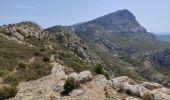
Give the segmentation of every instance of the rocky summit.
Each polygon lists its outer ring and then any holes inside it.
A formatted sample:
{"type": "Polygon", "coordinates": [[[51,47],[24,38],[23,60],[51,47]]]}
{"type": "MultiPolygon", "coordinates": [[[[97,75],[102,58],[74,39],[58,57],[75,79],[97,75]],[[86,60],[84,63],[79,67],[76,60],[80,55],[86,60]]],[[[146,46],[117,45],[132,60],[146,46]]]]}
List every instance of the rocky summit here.
{"type": "Polygon", "coordinates": [[[112,13],[109,14],[95,19],[88,22],[77,24],[74,25],[74,27],[78,26],[85,29],[86,27],[84,26],[88,26],[88,28],[92,27],[97,28],[101,28],[105,29],[109,31],[118,32],[146,32],[146,29],[144,27],[140,26],[140,25],[136,20],[135,16],[129,11],[126,9],[122,10],[120,10],[116,12],[112,13]]]}
{"type": "Polygon", "coordinates": [[[139,24],[133,13],[126,9],[123,9],[89,21],[68,26],[62,26],[58,25],[44,29],[39,25],[33,22],[28,21],[12,24],[0,26],[0,100],[8,99],[6,100],[170,100],[170,48],[170,43],[157,40],[153,34],[148,32],[144,27],[139,24]]]}

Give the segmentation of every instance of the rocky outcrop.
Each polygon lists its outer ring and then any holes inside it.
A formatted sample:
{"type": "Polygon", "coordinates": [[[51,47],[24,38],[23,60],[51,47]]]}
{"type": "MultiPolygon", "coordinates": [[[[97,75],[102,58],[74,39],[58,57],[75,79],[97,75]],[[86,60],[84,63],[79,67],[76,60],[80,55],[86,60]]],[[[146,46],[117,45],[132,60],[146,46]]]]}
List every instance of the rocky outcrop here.
{"type": "Polygon", "coordinates": [[[143,86],[146,88],[150,90],[157,89],[163,87],[163,86],[157,83],[149,82],[143,82],[142,85],[143,86]]]}
{"type": "Polygon", "coordinates": [[[95,40],[95,42],[101,44],[99,45],[103,45],[110,50],[120,50],[120,47],[115,44],[112,43],[106,39],[101,37],[96,37],[95,40]]]}
{"type": "Polygon", "coordinates": [[[86,23],[82,23],[74,25],[75,28],[81,28],[81,30],[85,31],[89,28],[91,27],[95,28],[99,27],[97,28],[103,28],[109,30],[113,32],[146,32],[146,29],[141,26],[140,25],[136,20],[135,16],[129,11],[125,9],[124,10],[120,10],[116,12],[112,13],[109,14],[95,19],[86,23]]]}
{"type": "Polygon", "coordinates": [[[170,69],[170,49],[166,48],[168,49],[164,49],[154,53],[149,56],[149,57],[151,61],[152,62],[154,63],[152,64],[156,64],[154,65],[158,67],[162,66],[166,68],[170,69]]]}
{"type": "Polygon", "coordinates": [[[91,81],[87,82],[85,83],[87,84],[80,84],[79,88],[72,91],[66,96],[61,96],[61,92],[63,91],[63,87],[66,79],[69,77],[77,78],[78,74],[74,73],[72,73],[67,76],[64,72],[64,66],[62,66],[56,63],[53,63],[53,67],[51,75],[46,76],[34,81],[26,82],[22,82],[18,87],[19,90],[17,94],[14,98],[8,99],[11,100],[77,100],[81,99],[86,100],[151,100],[169,100],[170,96],[170,90],[169,88],[165,88],[159,85],[160,84],[146,82],[138,83],[126,76],[118,77],[108,81],[104,75],[99,75],[95,76],[92,78],[89,71],[84,71],[79,74],[79,76],[82,76],[83,81],[89,79],[90,76],[91,81]]]}
{"type": "Polygon", "coordinates": [[[92,80],[92,75],[90,71],[84,71],[79,73],[78,81],[83,82],[81,83],[87,82],[92,80]]]}
{"type": "Polygon", "coordinates": [[[111,83],[114,89],[115,87],[117,90],[118,91],[124,92],[128,94],[129,95],[140,97],[143,99],[160,100],[168,100],[170,97],[168,96],[170,96],[169,92],[170,94],[170,89],[166,88],[163,88],[160,84],[156,83],[152,83],[148,82],[138,83],[134,81],[128,77],[126,76],[122,76],[124,77],[120,77],[112,79],[112,83],[111,83]]]}
{"type": "Polygon", "coordinates": [[[150,91],[143,86],[138,84],[128,77],[126,76],[122,76],[124,77],[119,77],[112,80],[112,86],[118,90],[121,91],[123,91],[131,95],[136,95],[137,96],[144,97],[145,94],[149,92],[150,91]]]}
{"type": "Polygon", "coordinates": [[[170,98],[170,89],[162,88],[158,88],[160,89],[156,89],[150,92],[152,93],[151,96],[152,94],[152,99],[157,100],[169,100],[170,98]]]}
{"type": "Polygon", "coordinates": [[[93,64],[95,64],[101,62],[100,58],[98,57],[93,53],[92,53],[86,44],[85,41],[84,41],[77,37],[73,28],[64,26],[56,26],[52,27],[44,30],[51,33],[52,33],[53,38],[60,41],[61,42],[72,51],[79,57],[88,63],[93,64]]]}
{"type": "Polygon", "coordinates": [[[13,36],[20,40],[23,40],[26,35],[26,37],[33,36],[34,36],[38,38],[41,38],[47,34],[45,33],[44,33],[42,28],[38,25],[35,23],[29,21],[25,21],[27,22],[23,22],[14,24],[5,25],[0,28],[0,32],[5,34],[6,35],[13,36]]]}
{"type": "Polygon", "coordinates": [[[77,81],[82,82],[80,83],[84,83],[92,80],[92,75],[90,71],[83,71],[78,74],[74,72],[72,73],[70,73],[68,77],[73,78],[77,81]]]}
{"type": "Polygon", "coordinates": [[[75,78],[73,79],[78,80],[79,76],[77,73],[73,72],[74,73],[70,73],[68,77],[71,78],[75,78]]]}

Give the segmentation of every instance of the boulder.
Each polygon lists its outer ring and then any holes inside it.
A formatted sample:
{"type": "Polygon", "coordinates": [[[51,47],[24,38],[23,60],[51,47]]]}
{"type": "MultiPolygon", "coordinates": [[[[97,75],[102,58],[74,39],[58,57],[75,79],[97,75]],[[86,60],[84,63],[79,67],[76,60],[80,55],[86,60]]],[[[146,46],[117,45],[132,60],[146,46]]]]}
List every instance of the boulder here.
{"type": "Polygon", "coordinates": [[[100,82],[107,83],[108,81],[104,75],[98,74],[100,75],[95,76],[94,79],[95,81],[100,82]]]}
{"type": "Polygon", "coordinates": [[[131,85],[128,83],[124,83],[122,87],[123,91],[125,91],[127,94],[140,97],[145,98],[145,97],[150,91],[143,86],[139,84],[140,85],[131,85]]]}
{"type": "Polygon", "coordinates": [[[87,82],[92,80],[92,75],[90,71],[84,71],[80,73],[79,74],[78,81],[83,82],[81,83],[87,82]]]}
{"type": "Polygon", "coordinates": [[[82,58],[82,59],[86,59],[88,57],[86,53],[83,48],[78,47],[80,48],[76,50],[78,51],[77,52],[78,56],[82,58]]]}
{"type": "Polygon", "coordinates": [[[74,73],[70,73],[68,77],[71,78],[75,78],[73,79],[78,80],[79,76],[77,73],[73,72],[74,73]]]}
{"type": "Polygon", "coordinates": [[[151,99],[156,100],[170,100],[170,89],[164,88],[158,88],[160,89],[156,89],[152,91],[151,90],[152,96],[153,98],[151,99]]]}
{"type": "Polygon", "coordinates": [[[135,84],[135,82],[127,76],[123,76],[121,77],[113,78],[111,83],[112,87],[119,90],[120,86],[125,82],[131,84],[135,84]]]}
{"type": "Polygon", "coordinates": [[[84,94],[84,91],[80,89],[76,89],[72,91],[68,94],[71,96],[79,96],[84,94]]]}
{"type": "Polygon", "coordinates": [[[170,87],[170,78],[167,78],[162,82],[163,86],[170,87]]]}
{"type": "Polygon", "coordinates": [[[162,87],[163,86],[157,83],[149,82],[143,82],[142,85],[143,86],[146,88],[150,90],[157,89],[162,87]]]}
{"type": "Polygon", "coordinates": [[[66,39],[64,33],[56,33],[56,35],[55,35],[57,40],[62,41],[60,42],[64,42],[66,39]]]}
{"type": "Polygon", "coordinates": [[[128,77],[127,76],[124,76],[120,77],[112,79],[112,84],[111,82],[113,89],[114,87],[117,91],[121,91],[127,93],[129,95],[137,96],[140,97],[145,98],[146,94],[148,94],[150,91],[140,84],[138,84],[134,81],[128,77]]]}

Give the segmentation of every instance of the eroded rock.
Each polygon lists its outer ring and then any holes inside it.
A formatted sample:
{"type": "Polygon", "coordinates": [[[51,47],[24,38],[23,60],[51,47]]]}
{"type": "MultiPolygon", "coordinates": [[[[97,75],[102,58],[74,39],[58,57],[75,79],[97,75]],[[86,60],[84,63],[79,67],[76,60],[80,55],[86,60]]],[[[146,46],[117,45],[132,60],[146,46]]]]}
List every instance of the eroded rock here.
{"type": "Polygon", "coordinates": [[[75,78],[73,79],[78,80],[79,76],[77,73],[73,72],[74,73],[70,73],[68,77],[71,78],[75,78]]]}
{"type": "Polygon", "coordinates": [[[157,83],[149,82],[143,82],[142,85],[143,86],[146,88],[150,90],[157,89],[162,87],[163,86],[157,83]]]}
{"type": "Polygon", "coordinates": [[[84,71],[80,73],[79,74],[78,81],[83,82],[81,83],[87,82],[92,80],[92,75],[90,71],[84,71]]]}

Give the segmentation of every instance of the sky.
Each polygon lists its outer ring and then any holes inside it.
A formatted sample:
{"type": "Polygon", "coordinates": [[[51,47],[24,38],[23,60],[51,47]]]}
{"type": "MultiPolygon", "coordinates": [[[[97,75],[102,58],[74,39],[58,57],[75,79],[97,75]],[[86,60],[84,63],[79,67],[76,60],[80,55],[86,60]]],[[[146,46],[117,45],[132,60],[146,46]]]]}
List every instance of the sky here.
{"type": "Polygon", "coordinates": [[[6,24],[15,23],[23,21],[31,21],[35,22],[40,25],[44,28],[50,27],[56,25],[71,25],[73,24],[91,20],[98,17],[123,9],[127,9],[133,13],[140,24],[146,28],[149,32],[153,32],[159,34],[159,32],[169,32],[170,34],[170,0],[0,0],[0,25],[6,24]]]}

